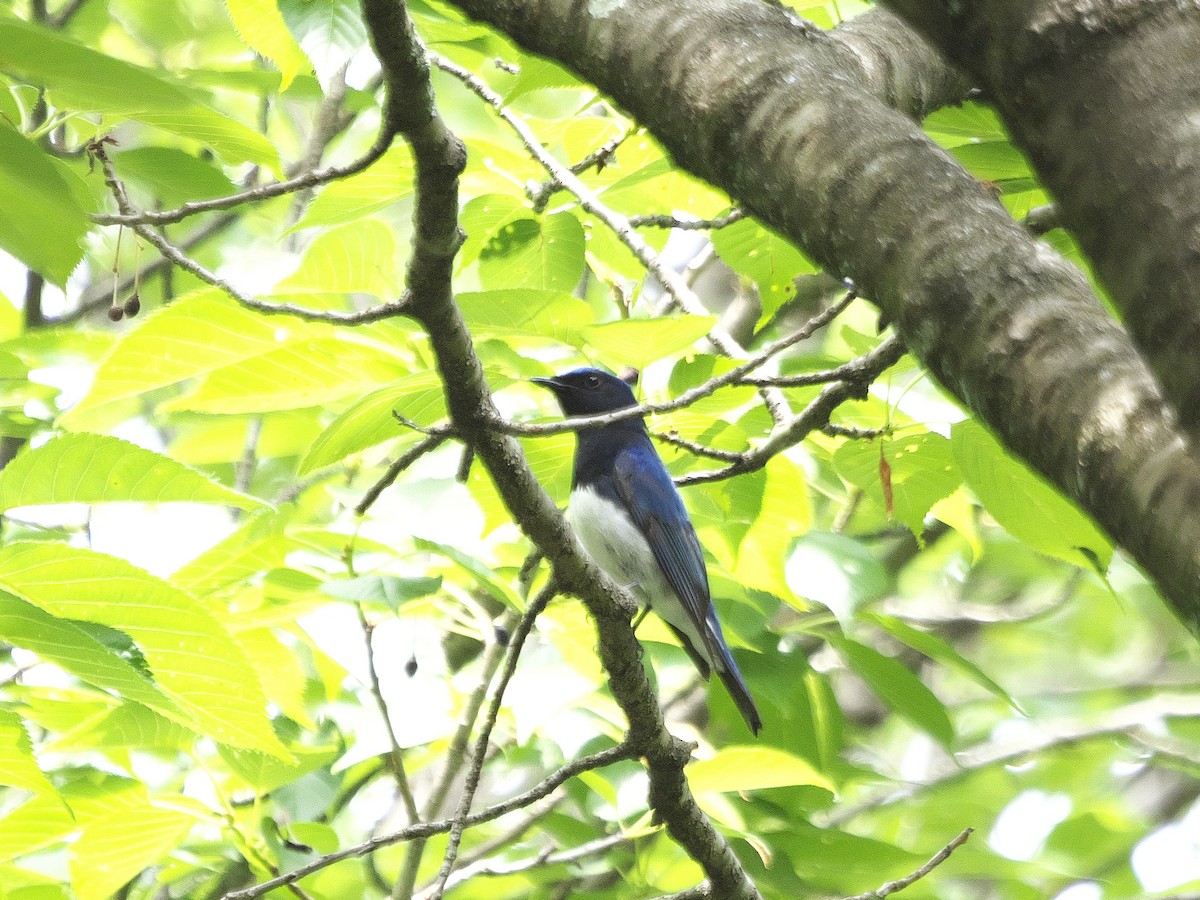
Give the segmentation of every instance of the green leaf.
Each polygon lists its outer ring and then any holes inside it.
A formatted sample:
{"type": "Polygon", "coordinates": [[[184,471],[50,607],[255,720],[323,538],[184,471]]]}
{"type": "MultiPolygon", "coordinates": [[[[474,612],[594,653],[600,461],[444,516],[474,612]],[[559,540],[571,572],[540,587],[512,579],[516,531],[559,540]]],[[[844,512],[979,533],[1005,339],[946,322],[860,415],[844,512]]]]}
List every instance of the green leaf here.
{"type": "Polygon", "coordinates": [[[394,378],[395,357],[385,349],[324,324],[310,324],[288,317],[268,317],[247,311],[212,289],[204,289],[155,311],[118,342],[100,366],[89,394],[58,421],[72,431],[124,418],[130,398],[193,378],[203,378],[203,388],[187,400],[176,401],[177,407],[224,412],[269,411],[296,408],[371,389],[394,378]]]}
{"type": "Polygon", "coordinates": [[[390,349],[356,339],[350,333],[336,333],[327,337],[300,343],[291,342],[246,361],[213,371],[193,391],[163,404],[162,409],[230,414],[267,413],[318,406],[373,389],[394,379],[401,362],[390,349]]]}
{"type": "Polygon", "coordinates": [[[270,142],[252,129],[204,105],[189,89],[157,73],[79,45],[60,34],[10,17],[0,19],[0,68],[18,74],[50,90],[56,106],[135,119],[211,147],[230,163],[251,162],[280,171],[279,156],[270,142]]]}
{"type": "MultiPolygon", "coordinates": [[[[963,144],[953,148],[950,153],[975,177],[984,181],[998,183],[1018,182],[1032,185],[1034,176],[1024,155],[1008,140],[963,144]]],[[[1010,190],[1012,185],[1006,185],[1010,190]]]]}
{"type": "Polygon", "coordinates": [[[100,642],[77,623],[55,617],[37,606],[4,591],[0,591],[0,637],[14,645],[33,652],[46,661],[53,663],[87,683],[116,692],[123,697],[145,704],[173,720],[192,727],[196,724],[140,670],[100,642]]]}
{"type": "MultiPolygon", "coordinates": [[[[0,247],[54,283],[62,286],[83,256],[82,240],[90,226],[86,215],[93,210],[81,205],[81,196],[66,180],[75,177],[34,144],[5,124],[0,123],[0,247]]],[[[0,35],[4,21],[0,20],[0,35]]]]}
{"type": "Polygon", "coordinates": [[[717,321],[716,317],[696,315],[678,315],[680,316],[649,319],[631,319],[590,326],[584,329],[584,336],[588,344],[598,352],[606,365],[618,369],[628,365],[642,370],[650,363],[687,349],[709,333],[717,321]]]}
{"type": "Polygon", "coordinates": [[[763,308],[763,317],[768,318],[795,294],[794,279],[800,275],[818,271],[812,262],[789,242],[753,220],[745,219],[711,233],[712,244],[718,255],[739,275],[753,282],[758,288],[763,308]]]}
{"type": "Polygon", "coordinates": [[[792,541],[809,529],[812,516],[804,470],[791,460],[781,455],[772,458],[765,467],[766,480],[760,510],[739,544],[736,565],[732,574],[740,583],[781,596],[789,594],[785,573],[785,564],[792,541]]]}
{"type": "Polygon", "coordinates": [[[511,608],[518,609],[521,605],[515,593],[509,585],[498,579],[487,564],[452,546],[414,537],[413,543],[417,549],[443,556],[454,563],[461,569],[472,576],[477,582],[482,587],[496,599],[511,608]]]}
{"type": "Polygon", "coordinates": [[[391,575],[365,575],[357,577],[326,582],[321,588],[322,592],[337,599],[353,602],[377,602],[386,604],[395,612],[406,602],[435,593],[442,587],[442,577],[403,577],[391,575]]]}
{"type": "Polygon", "coordinates": [[[491,289],[523,288],[570,291],[578,286],[584,271],[584,230],[573,214],[563,212],[541,217],[528,213],[526,217],[509,219],[498,231],[493,233],[479,252],[479,277],[484,287],[491,289]]]}
{"type": "Polygon", "coordinates": [[[520,97],[529,93],[550,88],[569,87],[579,87],[580,83],[577,77],[560,65],[548,59],[537,57],[530,57],[523,64],[515,81],[507,93],[506,102],[512,103],[520,97]]]}
{"type": "MultiPolygon", "coordinates": [[[[59,842],[74,830],[78,825],[60,799],[41,796],[35,796],[0,820],[0,860],[5,862],[21,857],[59,842]]],[[[6,880],[0,880],[2,884],[8,885],[6,880]]]]}
{"type": "Polygon", "coordinates": [[[406,144],[397,144],[366,170],[350,177],[326,185],[309,206],[300,221],[290,229],[289,233],[306,228],[343,224],[384,209],[411,195],[414,172],[411,159],[411,152],[406,144]]]}
{"type": "Polygon", "coordinates": [[[196,597],[202,597],[247,580],[253,575],[282,565],[287,547],[283,532],[287,519],[286,515],[268,514],[254,517],[226,538],[177,570],[170,578],[171,582],[196,597]]]}
{"type": "Polygon", "coordinates": [[[57,792],[40,768],[34,756],[32,742],[20,717],[14,713],[0,709],[0,784],[32,792],[37,796],[57,799],[57,792]]]}
{"type": "Polygon", "coordinates": [[[112,154],[112,160],[119,174],[129,182],[139,184],[164,205],[173,206],[192,200],[200,200],[225,196],[235,193],[236,189],[228,177],[215,165],[204,159],[175,147],[140,147],[112,154]]]}
{"type": "Polygon", "coordinates": [[[945,147],[980,141],[999,141],[1007,139],[1007,133],[997,113],[989,105],[969,101],[957,106],[949,106],[935,111],[923,120],[923,126],[927,133],[945,147]]]}
{"type": "Polygon", "coordinates": [[[834,453],[834,465],[839,475],[874,499],[882,509],[886,509],[880,459],[887,461],[895,517],[905,524],[919,538],[924,530],[924,518],[933,505],[956,490],[963,481],[954,459],[950,441],[935,432],[870,441],[848,440],[834,453]]]}
{"type": "Polygon", "coordinates": [[[713,757],[690,764],[687,769],[688,782],[693,792],[698,794],[711,791],[722,792],[758,790],[799,785],[817,786],[834,793],[834,785],[803,758],[772,747],[733,746],[720,749],[713,757]]]}
{"type": "Polygon", "coordinates": [[[456,302],[470,330],[481,339],[490,336],[512,336],[523,335],[558,341],[573,347],[582,343],[582,333],[594,320],[594,313],[586,302],[565,292],[527,289],[513,289],[458,294],[456,302]]]}
{"type": "Polygon", "coordinates": [[[222,746],[218,751],[233,772],[255,789],[258,794],[265,794],[292,783],[303,776],[331,764],[341,754],[337,746],[315,747],[297,746],[290,749],[295,761],[290,763],[259,752],[244,750],[236,750],[222,746]]]}
{"type": "Polygon", "coordinates": [[[189,749],[195,738],[194,732],[138,703],[124,703],[85,723],[71,733],[54,740],[49,748],[56,752],[92,748],[108,749],[131,748],[171,751],[189,749]]]}
{"type": "Polygon", "coordinates": [[[864,603],[881,598],[888,588],[890,580],[886,569],[861,542],[842,534],[826,532],[810,531],[798,540],[786,564],[787,583],[795,594],[826,606],[845,624],[852,620],[855,610],[864,603]]]}
{"type": "Polygon", "coordinates": [[[407,376],[368,394],[350,406],[322,432],[300,463],[298,474],[302,476],[387,440],[406,435],[415,443],[420,437],[402,426],[393,415],[394,411],[421,425],[430,425],[445,415],[444,392],[436,372],[426,371],[407,376]]]}
{"type": "Polygon", "coordinates": [[[844,656],[850,668],[863,679],[886,706],[947,747],[954,741],[954,728],[944,705],[914,673],[900,662],[858,642],[839,636],[830,636],[829,643],[844,656]]]}
{"type": "Polygon", "coordinates": [[[360,7],[354,0],[322,0],[315,2],[308,0],[279,0],[279,9],[290,31],[299,42],[300,46],[311,61],[323,86],[327,86],[336,72],[369,42],[360,7]]]}
{"type": "MultiPolygon", "coordinates": [[[[307,702],[308,675],[295,648],[285,645],[276,635],[275,630],[267,626],[246,628],[244,618],[240,617],[230,625],[235,628],[238,644],[251,660],[269,700],[279,706],[282,713],[309,730],[316,731],[318,727],[309,713],[307,702]]],[[[291,624],[298,615],[297,607],[274,604],[262,610],[269,617],[277,617],[280,625],[291,624]]],[[[318,601],[313,597],[314,608],[318,601]]]]}
{"type": "Polygon", "coordinates": [[[497,234],[502,232],[510,225],[520,219],[537,219],[528,203],[516,196],[509,194],[485,194],[474,198],[465,204],[460,214],[460,226],[465,234],[465,239],[456,259],[456,268],[460,271],[479,259],[485,248],[496,239],[497,234]]]}
{"type": "Polygon", "coordinates": [[[79,900],[105,900],[142,870],[162,859],[181,842],[196,821],[192,814],[148,805],[140,808],[125,809],[110,816],[93,820],[83,829],[78,840],[71,847],[69,864],[72,884],[79,900]]]}
{"type": "Polygon", "coordinates": [[[1007,453],[983,427],[974,421],[956,423],[951,434],[953,452],[967,484],[984,505],[991,516],[1015,537],[1037,551],[1091,569],[1097,561],[1102,570],[1107,568],[1112,556],[1112,545],[1087,516],[1039,475],[1007,453]]]}
{"type": "Polygon", "coordinates": [[[1001,686],[974,663],[964,657],[945,639],[937,634],[918,630],[898,619],[877,613],[867,613],[866,617],[877,624],[890,635],[920,653],[973,681],[1003,701],[1019,714],[1025,715],[1024,710],[1001,686]]]}
{"type": "Polygon", "coordinates": [[[329,854],[340,848],[340,841],[337,831],[327,824],[315,822],[300,822],[289,825],[288,831],[293,839],[313,848],[318,854],[329,854]]]}
{"type": "Polygon", "coordinates": [[[242,39],[259,54],[272,62],[279,68],[281,75],[280,92],[285,91],[298,73],[309,71],[309,61],[288,30],[277,4],[271,0],[226,0],[226,5],[230,18],[242,39]]]}
{"type": "Polygon", "coordinates": [[[124,632],[138,644],[161,691],[193,718],[198,729],[224,743],[288,757],[272,731],[265,709],[266,702],[248,661],[224,627],[189,595],[118,558],[54,543],[13,543],[0,550],[0,586],[58,617],[95,622],[124,632]]]}
{"type": "Polygon", "coordinates": [[[376,219],[366,219],[321,232],[308,246],[297,270],[277,284],[271,294],[276,297],[296,298],[296,302],[304,303],[304,295],[332,293],[336,294],[369,293],[383,300],[394,299],[402,290],[396,265],[396,242],[391,227],[376,219]]]}
{"type": "Polygon", "coordinates": [[[82,433],[58,436],[38,447],[23,451],[0,474],[0,511],[22,506],[65,503],[140,502],[150,503],[175,502],[217,503],[247,509],[267,507],[264,501],[223,486],[205,475],[174,460],[114,437],[82,433]]]}

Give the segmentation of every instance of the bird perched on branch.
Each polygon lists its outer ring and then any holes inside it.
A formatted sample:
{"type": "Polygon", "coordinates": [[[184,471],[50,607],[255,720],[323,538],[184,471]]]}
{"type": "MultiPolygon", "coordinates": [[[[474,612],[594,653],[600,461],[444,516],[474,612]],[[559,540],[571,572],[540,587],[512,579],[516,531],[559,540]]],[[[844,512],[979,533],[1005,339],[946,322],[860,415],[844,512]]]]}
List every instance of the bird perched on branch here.
{"type": "MultiPolygon", "coordinates": [[[[693,526],[671,478],[652,443],[641,416],[577,431],[573,486],[566,517],[586,550],[603,570],[650,607],[670,626],[706,680],[714,669],[752,732],[757,734],[762,726],[760,715],[727,646],[712,603],[703,554],[693,526]]],[[[595,368],[580,368],[552,378],[535,378],[531,380],[553,392],[566,416],[582,416],[609,413],[637,405],[629,383],[595,368]]]]}

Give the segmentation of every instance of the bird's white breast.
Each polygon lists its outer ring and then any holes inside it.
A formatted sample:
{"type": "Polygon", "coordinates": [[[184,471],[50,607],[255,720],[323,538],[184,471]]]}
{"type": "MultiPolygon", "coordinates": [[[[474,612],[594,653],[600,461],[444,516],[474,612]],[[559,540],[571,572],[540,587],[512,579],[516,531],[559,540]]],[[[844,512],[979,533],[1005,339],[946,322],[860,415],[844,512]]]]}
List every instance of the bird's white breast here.
{"type": "Polygon", "coordinates": [[[672,593],[646,539],[624,509],[588,488],[572,492],[566,516],[585,550],[610,577],[632,592],[644,603],[651,603],[658,598],[672,593]]]}
{"type": "Polygon", "coordinates": [[[588,488],[572,491],[566,517],[586,551],[606,573],[643,603],[651,606],[658,615],[687,636],[692,644],[712,665],[717,665],[699,631],[700,625],[689,616],[664,574],[643,534],[624,509],[588,488]]]}

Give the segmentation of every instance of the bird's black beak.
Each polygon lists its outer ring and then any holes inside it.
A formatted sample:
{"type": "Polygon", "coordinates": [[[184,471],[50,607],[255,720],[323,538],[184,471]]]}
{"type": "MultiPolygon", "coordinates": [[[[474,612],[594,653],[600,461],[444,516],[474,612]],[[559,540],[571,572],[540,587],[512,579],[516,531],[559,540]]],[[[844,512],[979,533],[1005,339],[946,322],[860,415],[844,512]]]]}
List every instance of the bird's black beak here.
{"type": "Polygon", "coordinates": [[[533,383],[548,389],[555,393],[564,386],[557,378],[549,377],[533,377],[528,380],[533,383]]]}

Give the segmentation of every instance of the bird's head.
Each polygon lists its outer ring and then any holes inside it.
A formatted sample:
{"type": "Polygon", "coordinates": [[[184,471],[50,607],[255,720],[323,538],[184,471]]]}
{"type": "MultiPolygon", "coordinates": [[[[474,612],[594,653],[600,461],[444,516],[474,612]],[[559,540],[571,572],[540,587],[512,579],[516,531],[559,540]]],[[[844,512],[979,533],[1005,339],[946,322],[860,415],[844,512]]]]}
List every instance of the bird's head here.
{"type": "Polygon", "coordinates": [[[636,400],[630,385],[616,376],[595,368],[579,368],[551,378],[533,378],[531,381],[552,391],[558,400],[563,411],[567,416],[600,414],[635,406],[636,400]]]}

